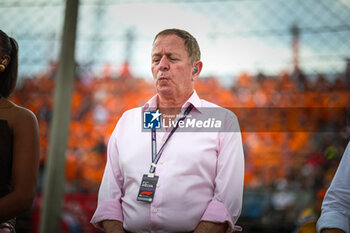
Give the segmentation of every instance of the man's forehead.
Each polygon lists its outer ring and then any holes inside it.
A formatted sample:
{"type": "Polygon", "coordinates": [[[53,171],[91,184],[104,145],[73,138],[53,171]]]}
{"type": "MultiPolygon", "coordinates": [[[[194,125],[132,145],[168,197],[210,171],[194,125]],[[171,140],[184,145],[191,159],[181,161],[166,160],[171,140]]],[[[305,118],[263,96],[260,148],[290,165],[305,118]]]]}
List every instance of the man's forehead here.
{"type": "Polygon", "coordinates": [[[186,49],[184,44],[184,40],[176,35],[167,35],[165,36],[161,36],[156,39],[153,45],[151,55],[154,56],[165,54],[168,56],[173,55],[180,55],[185,52],[188,56],[188,53],[186,49]]]}
{"type": "Polygon", "coordinates": [[[168,56],[175,55],[181,56],[182,52],[183,51],[179,51],[179,49],[173,49],[167,48],[169,49],[164,49],[158,48],[160,49],[154,49],[152,50],[152,54],[150,55],[155,56],[160,56],[164,55],[168,56]]]}
{"type": "Polygon", "coordinates": [[[157,38],[154,42],[153,47],[152,45],[152,50],[158,50],[166,47],[167,48],[171,49],[180,48],[185,48],[183,39],[175,35],[167,35],[165,36],[161,36],[157,38]]]}

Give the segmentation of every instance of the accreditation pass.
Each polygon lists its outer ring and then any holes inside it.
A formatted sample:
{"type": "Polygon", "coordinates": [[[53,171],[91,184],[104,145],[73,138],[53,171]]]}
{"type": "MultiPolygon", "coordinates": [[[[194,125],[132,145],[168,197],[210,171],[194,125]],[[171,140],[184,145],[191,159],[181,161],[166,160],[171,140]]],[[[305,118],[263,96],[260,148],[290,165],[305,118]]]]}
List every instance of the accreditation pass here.
{"type": "Polygon", "coordinates": [[[155,174],[145,174],[142,179],[140,187],[137,198],[138,201],[142,201],[151,203],[153,200],[154,195],[159,177],[154,175],[155,174]]]}

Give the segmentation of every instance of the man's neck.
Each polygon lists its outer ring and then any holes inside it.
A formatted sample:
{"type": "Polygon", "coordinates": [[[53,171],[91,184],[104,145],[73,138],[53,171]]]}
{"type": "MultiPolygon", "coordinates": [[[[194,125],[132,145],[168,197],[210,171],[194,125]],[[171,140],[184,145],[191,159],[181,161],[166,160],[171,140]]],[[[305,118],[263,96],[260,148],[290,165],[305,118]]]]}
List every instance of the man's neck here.
{"type": "Polygon", "coordinates": [[[189,98],[190,98],[194,91],[188,95],[181,98],[175,98],[163,97],[159,95],[158,102],[158,107],[163,114],[175,115],[181,112],[181,108],[189,98]]]}

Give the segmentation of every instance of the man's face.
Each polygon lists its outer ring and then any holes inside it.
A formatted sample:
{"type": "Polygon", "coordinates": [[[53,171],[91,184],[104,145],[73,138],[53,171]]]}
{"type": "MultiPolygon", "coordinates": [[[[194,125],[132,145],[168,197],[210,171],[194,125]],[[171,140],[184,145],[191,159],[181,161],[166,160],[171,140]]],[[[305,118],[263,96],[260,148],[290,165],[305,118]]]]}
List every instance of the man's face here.
{"type": "Polygon", "coordinates": [[[187,98],[193,93],[194,78],[192,74],[193,67],[190,63],[188,53],[185,48],[183,39],[175,35],[167,35],[165,36],[158,37],[154,43],[152,51],[152,72],[157,92],[161,97],[173,99],[174,98],[187,98]]]}

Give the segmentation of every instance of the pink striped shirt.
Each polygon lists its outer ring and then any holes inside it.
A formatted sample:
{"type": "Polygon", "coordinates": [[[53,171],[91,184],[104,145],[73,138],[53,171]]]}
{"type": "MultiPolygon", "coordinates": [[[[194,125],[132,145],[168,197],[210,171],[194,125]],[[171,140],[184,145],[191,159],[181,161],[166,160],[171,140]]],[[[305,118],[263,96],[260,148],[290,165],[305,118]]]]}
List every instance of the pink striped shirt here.
{"type": "MultiPolygon", "coordinates": [[[[229,228],[227,232],[231,232],[241,212],[244,174],[244,158],[240,131],[233,132],[175,132],[168,142],[158,163],[155,174],[160,177],[152,203],[141,202],[136,200],[143,174],[147,174],[151,164],[151,133],[143,131],[141,122],[143,108],[157,107],[157,94],[142,107],[136,108],[125,112],[117,124],[108,144],[108,157],[102,182],[99,190],[98,205],[91,222],[99,227],[102,220],[121,220],[125,229],[132,232],[188,232],[194,230],[200,221],[229,222],[229,228]]],[[[199,108],[221,108],[216,105],[199,98],[195,91],[182,108],[186,108],[190,104],[195,105],[190,114],[201,114],[199,108]]],[[[169,132],[157,132],[157,152],[168,136],[169,132]]],[[[237,118],[233,113],[227,110],[227,119],[239,129],[237,118]]]]}

